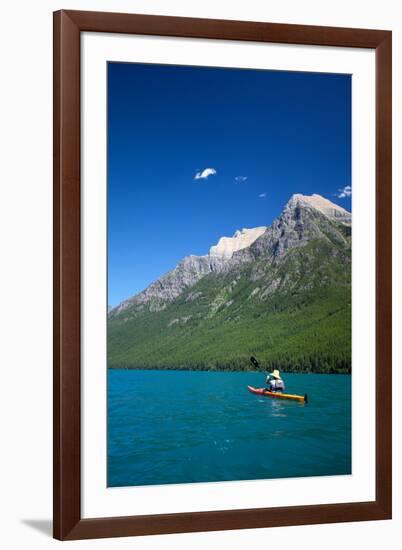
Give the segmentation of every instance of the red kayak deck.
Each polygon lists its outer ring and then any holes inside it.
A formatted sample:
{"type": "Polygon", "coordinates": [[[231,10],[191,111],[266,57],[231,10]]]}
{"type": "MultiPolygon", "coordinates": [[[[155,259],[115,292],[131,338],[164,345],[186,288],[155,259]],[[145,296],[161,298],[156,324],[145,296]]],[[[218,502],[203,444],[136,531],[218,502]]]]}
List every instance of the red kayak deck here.
{"type": "Polygon", "coordinates": [[[260,395],[277,399],[294,400],[303,403],[307,403],[307,395],[301,396],[299,395],[289,394],[278,392],[272,392],[265,388],[255,388],[251,386],[247,386],[249,391],[252,393],[260,395]]]}

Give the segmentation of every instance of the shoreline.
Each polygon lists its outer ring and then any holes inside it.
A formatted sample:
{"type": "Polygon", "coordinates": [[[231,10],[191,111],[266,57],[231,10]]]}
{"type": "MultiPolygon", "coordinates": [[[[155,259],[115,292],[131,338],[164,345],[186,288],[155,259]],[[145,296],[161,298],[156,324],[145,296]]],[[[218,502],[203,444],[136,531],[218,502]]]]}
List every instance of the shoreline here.
{"type": "MultiPolygon", "coordinates": [[[[225,373],[223,372],[230,373],[236,372],[243,373],[247,372],[250,373],[254,373],[267,374],[270,370],[240,369],[203,369],[181,368],[172,368],[150,367],[107,367],[107,371],[117,371],[121,370],[128,371],[157,371],[184,372],[225,373]]],[[[288,374],[307,375],[311,374],[332,375],[347,375],[351,376],[353,372],[347,372],[343,371],[335,372],[309,371],[287,371],[279,369],[281,373],[288,375],[288,374]]]]}

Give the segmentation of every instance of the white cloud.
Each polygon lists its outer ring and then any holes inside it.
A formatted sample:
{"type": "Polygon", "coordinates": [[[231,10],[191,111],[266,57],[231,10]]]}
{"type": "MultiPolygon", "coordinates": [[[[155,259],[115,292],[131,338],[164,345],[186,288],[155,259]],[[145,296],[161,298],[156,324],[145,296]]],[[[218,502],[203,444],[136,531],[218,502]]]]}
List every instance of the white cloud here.
{"type": "Polygon", "coordinates": [[[259,194],[258,197],[261,198],[265,198],[267,197],[267,193],[264,192],[264,193],[259,194]]]}
{"type": "Polygon", "coordinates": [[[213,168],[206,168],[201,171],[198,171],[195,176],[194,178],[195,180],[202,179],[207,179],[209,176],[214,175],[217,173],[215,169],[213,168]]]}
{"type": "Polygon", "coordinates": [[[236,183],[241,183],[245,182],[248,178],[248,176],[236,176],[234,179],[236,183]]]}
{"type": "Polygon", "coordinates": [[[350,197],[352,194],[352,190],[351,186],[348,185],[343,188],[340,189],[339,188],[337,193],[335,193],[335,196],[339,198],[343,198],[350,197]]]}

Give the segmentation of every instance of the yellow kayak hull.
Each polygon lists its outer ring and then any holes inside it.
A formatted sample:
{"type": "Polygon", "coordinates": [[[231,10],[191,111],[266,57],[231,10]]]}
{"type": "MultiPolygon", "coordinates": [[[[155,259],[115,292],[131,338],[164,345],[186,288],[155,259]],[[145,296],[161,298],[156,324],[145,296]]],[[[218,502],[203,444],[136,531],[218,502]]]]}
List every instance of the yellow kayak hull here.
{"type": "Polygon", "coordinates": [[[264,388],[255,388],[251,386],[248,386],[248,390],[252,393],[269,397],[276,399],[280,399],[297,401],[303,403],[307,403],[307,393],[303,396],[293,394],[289,394],[278,392],[272,392],[264,388]]]}

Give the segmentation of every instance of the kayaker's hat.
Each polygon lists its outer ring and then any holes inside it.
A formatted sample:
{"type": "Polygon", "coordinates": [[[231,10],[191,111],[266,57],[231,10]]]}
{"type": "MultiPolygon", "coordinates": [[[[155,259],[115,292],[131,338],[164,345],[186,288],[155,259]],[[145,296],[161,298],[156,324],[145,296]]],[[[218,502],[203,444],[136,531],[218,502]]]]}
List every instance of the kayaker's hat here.
{"type": "Polygon", "coordinates": [[[271,374],[270,372],[270,376],[276,379],[281,379],[280,373],[279,370],[275,369],[271,374]]]}

